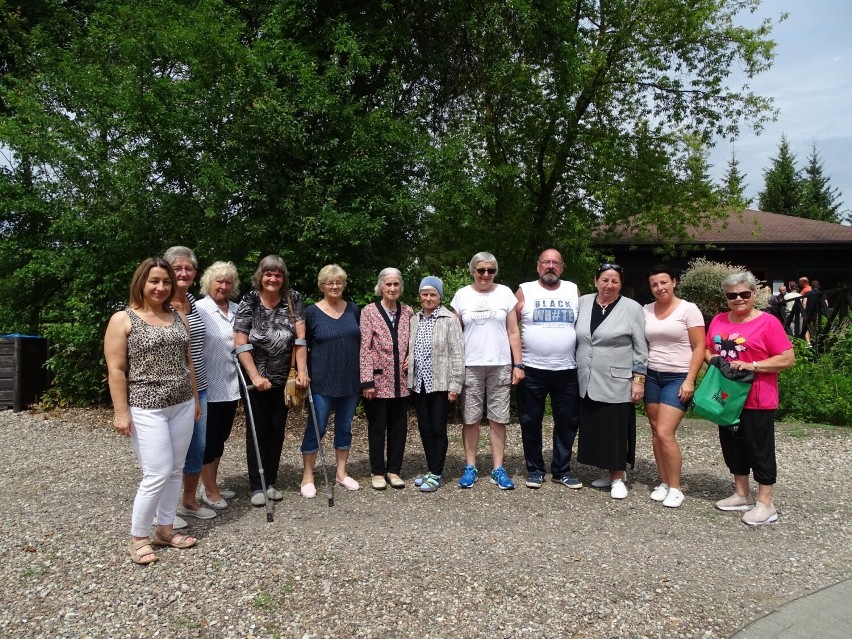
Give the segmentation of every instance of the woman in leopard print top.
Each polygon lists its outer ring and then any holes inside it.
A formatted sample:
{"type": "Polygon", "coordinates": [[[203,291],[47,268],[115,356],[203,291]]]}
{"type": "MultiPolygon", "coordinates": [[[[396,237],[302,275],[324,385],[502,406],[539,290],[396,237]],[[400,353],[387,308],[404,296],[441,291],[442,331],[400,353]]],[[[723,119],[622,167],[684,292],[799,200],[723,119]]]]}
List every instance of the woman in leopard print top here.
{"type": "Polygon", "coordinates": [[[143,476],[134,501],[129,552],[132,562],[145,565],[157,560],[152,546],[192,547],[197,539],[177,533],[173,528],[178,496],[181,489],[181,472],[193,429],[193,422],[201,414],[190,349],[188,324],[184,315],[170,307],[174,292],[175,272],[169,264],[160,258],[149,258],[138,266],[131,282],[128,308],[113,315],[106,330],[104,346],[110,392],[114,408],[114,429],[122,435],[128,436],[143,472],[143,476]],[[158,525],[153,535],[149,537],[150,523],[156,513],[158,525]]]}

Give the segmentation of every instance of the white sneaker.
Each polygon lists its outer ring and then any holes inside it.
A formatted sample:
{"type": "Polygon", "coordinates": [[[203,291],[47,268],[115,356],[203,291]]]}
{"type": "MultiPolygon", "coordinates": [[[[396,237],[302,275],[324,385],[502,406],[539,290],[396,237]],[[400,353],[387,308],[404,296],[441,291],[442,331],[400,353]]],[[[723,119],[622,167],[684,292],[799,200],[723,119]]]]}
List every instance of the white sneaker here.
{"type": "Polygon", "coordinates": [[[612,483],[609,472],[605,472],[601,477],[591,482],[591,486],[597,488],[606,488],[611,487],[612,483]]]}
{"type": "Polygon", "coordinates": [[[663,506],[671,508],[676,508],[680,507],[684,500],[684,494],[678,489],[670,488],[667,495],[663,501],[663,506]]]}
{"type": "Polygon", "coordinates": [[[661,502],[664,501],[669,491],[669,486],[665,483],[661,483],[654,489],[650,495],[650,499],[657,502],[661,502]]]}
{"type": "Polygon", "coordinates": [[[206,507],[202,506],[195,510],[187,508],[179,504],[177,508],[177,513],[183,517],[192,517],[204,520],[211,519],[216,517],[216,511],[206,507]]]}
{"type": "Polygon", "coordinates": [[[267,497],[274,501],[279,501],[283,500],[283,493],[272,486],[267,486],[267,497]]]}
{"type": "Polygon", "coordinates": [[[266,499],[263,492],[260,489],[252,494],[250,499],[250,503],[254,506],[260,507],[266,505],[266,499]]]}
{"type": "Polygon", "coordinates": [[[617,479],[611,482],[611,497],[614,499],[625,499],[628,495],[628,491],[626,485],[622,479],[617,479]]]}

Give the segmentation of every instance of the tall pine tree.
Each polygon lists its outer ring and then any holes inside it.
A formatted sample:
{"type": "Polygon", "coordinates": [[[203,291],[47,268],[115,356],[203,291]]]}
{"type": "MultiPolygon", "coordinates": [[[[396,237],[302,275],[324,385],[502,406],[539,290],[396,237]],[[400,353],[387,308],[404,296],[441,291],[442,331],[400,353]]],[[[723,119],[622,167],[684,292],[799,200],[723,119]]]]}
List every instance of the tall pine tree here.
{"type": "Polygon", "coordinates": [[[814,143],[808,157],[808,161],[800,181],[800,204],[797,210],[797,216],[837,223],[843,221],[843,215],[839,212],[842,205],[840,199],[841,195],[839,189],[830,187],[828,176],[823,173],[823,163],[814,143]]]}
{"type": "Polygon", "coordinates": [[[727,205],[735,210],[742,210],[748,208],[751,204],[751,198],[747,197],[745,192],[748,185],[745,182],[746,175],[740,172],[739,163],[733,150],[731,155],[721,188],[721,193],[724,200],[727,205]]]}
{"type": "Polygon", "coordinates": [[[764,189],[759,195],[759,208],[764,211],[787,215],[796,216],[800,201],[800,182],[795,164],[796,159],[791,150],[786,136],[782,135],[777,156],[772,159],[772,165],[764,173],[765,184],[764,189]]]}

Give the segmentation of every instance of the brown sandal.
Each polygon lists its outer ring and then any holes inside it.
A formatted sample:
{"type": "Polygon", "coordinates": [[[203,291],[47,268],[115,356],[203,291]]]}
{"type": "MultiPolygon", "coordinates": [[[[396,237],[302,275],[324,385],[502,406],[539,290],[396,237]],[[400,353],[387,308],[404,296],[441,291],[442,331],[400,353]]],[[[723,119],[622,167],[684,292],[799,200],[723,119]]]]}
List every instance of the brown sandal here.
{"type": "Polygon", "coordinates": [[[168,538],[161,536],[158,528],[154,532],[151,538],[151,543],[155,546],[167,546],[182,549],[192,548],[197,542],[196,538],[191,537],[184,535],[177,531],[173,530],[168,538]],[[180,539],[176,541],[174,537],[179,537],[180,539]]]}
{"type": "Polygon", "coordinates": [[[128,553],[132,561],[138,565],[147,565],[159,561],[155,554],[154,559],[143,560],[142,558],[148,555],[154,555],[154,549],[151,540],[146,539],[145,539],[131,541],[128,548],[128,553]]]}

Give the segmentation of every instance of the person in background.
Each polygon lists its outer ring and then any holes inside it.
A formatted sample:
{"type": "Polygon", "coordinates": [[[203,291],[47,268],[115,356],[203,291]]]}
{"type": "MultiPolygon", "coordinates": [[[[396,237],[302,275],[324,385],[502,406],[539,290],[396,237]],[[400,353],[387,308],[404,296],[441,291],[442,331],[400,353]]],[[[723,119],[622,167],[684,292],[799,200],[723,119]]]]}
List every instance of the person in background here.
{"type": "Polygon", "coordinates": [[[181,501],[177,508],[177,516],[185,518],[210,519],[216,516],[215,510],[202,506],[199,502],[197,495],[206,442],[208,390],[206,370],[203,357],[205,334],[205,326],[196,306],[196,299],[189,291],[197,273],[198,262],[193,251],[185,246],[173,246],[166,250],[163,257],[174,269],[176,276],[172,306],[186,316],[189,326],[193,362],[201,411],[201,415],[194,425],[193,434],[187,454],[183,471],[183,492],[181,501]]]}
{"type": "MultiPolygon", "coordinates": [[[[320,269],[317,281],[324,298],[306,309],[306,331],[309,354],[308,364],[320,438],[324,436],[331,411],[334,410],[334,443],[336,462],[336,483],[347,490],[354,491],[360,489],[359,483],[348,475],[346,467],[352,443],[351,425],[360,395],[360,310],[355,303],[342,299],[348,278],[346,273],[338,264],[329,264],[320,269]]],[[[313,475],[320,444],[317,440],[312,414],[310,410],[301,448],[303,459],[302,497],[315,498],[316,490],[313,475]]]]}
{"type": "Polygon", "coordinates": [[[474,282],[456,292],[451,305],[462,322],[465,347],[465,376],[463,398],[464,416],[463,437],[466,465],[458,486],[469,489],[477,480],[476,456],[480,430],[480,421],[485,409],[489,422],[493,469],[490,481],[503,490],[514,489],[514,484],[503,466],[506,441],[506,428],[510,415],[510,386],[519,383],[524,376],[518,321],[515,311],[517,300],[509,288],[494,281],[498,270],[497,260],[491,253],[481,252],[474,255],[468,267],[474,282]]]}
{"type": "Polygon", "coordinates": [[[253,289],[244,296],[238,308],[234,322],[234,344],[236,348],[250,344],[252,348],[239,353],[238,358],[253,388],[248,391],[248,399],[251,403],[255,429],[267,490],[265,497],[251,430],[246,428],[246,454],[252,505],[260,507],[266,505],[266,499],[281,500],[284,496],[276,487],[288,413],[283,393],[293,361],[294,348],[298,387],[306,388],[309,383],[306,348],[304,344],[306,329],[302,294],[290,288],[286,263],[279,255],[268,255],[261,260],[252,278],[253,289]]]}
{"type": "Polygon", "coordinates": [[[394,488],[403,488],[405,483],[400,476],[407,434],[407,415],[409,392],[407,380],[409,332],[409,326],[413,312],[409,306],[398,300],[404,289],[400,271],[394,268],[385,268],[379,274],[375,292],[381,299],[364,307],[361,313],[360,378],[368,424],[369,457],[371,468],[371,486],[378,490],[385,489],[388,482],[394,488]]]}
{"type": "Polygon", "coordinates": [[[652,446],[661,482],[651,493],[650,498],[670,508],[678,508],[684,500],[681,484],[682,454],[676,438],[676,432],[694,396],[696,379],[704,360],[704,345],[705,337],[703,316],[696,305],[681,299],[676,294],[677,281],[670,266],[662,264],[655,267],[649,272],[649,286],[656,301],[644,306],[645,334],[648,344],[648,365],[644,396],[645,406],[652,432],[652,446]]]}
{"type": "Polygon", "coordinates": [[[434,492],[442,485],[444,468],[448,446],[447,422],[450,404],[456,400],[461,392],[464,379],[464,343],[461,326],[457,318],[441,304],[443,297],[443,283],[438,277],[428,276],[421,281],[419,288],[421,310],[411,318],[408,349],[408,380],[412,391],[417,414],[418,426],[429,472],[417,477],[414,482],[421,492],[434,492]]]}
{"type": "Polygon", "coordinates": [[[578,381],[581,401],[578,454],[578,462],[607,470],[602,477],[593,481],[592,486],[598,488],[609,487],[612,499],[627,498],[626,466],[635,464],[636,425],[635,404],[643,398],[648,354],[642,307],[634,301],[621,295],[623,270],[619,264],[603,263],[597,270],[594,281],[597,292],[580,297],[576,328],[577,342],[578,381]]]}
{"type": "Polygon", "coordinates": [[[235,497],[234,491],[222,488],[218,484],[217,478],[219,464],[232,428],[240,395],[234,351],[233,327],[238,305],[233,301],[239,294],[239,279],[236,267],[232,262],[217,261],[207,268],[200,280],[200,289],[207,295],[195,304],[205,324],[204,364],[208,377],[208,410],[207,433],[201,473],[201,499],[208,507],[217,510],[227,507],[227,500],[235,497]]]}
{"type": "Polygon", "coordinates": [[[169,546],[182,549],[195,546],[197,539],[177,533],[173,526],[181,485],[181,472],[193,432],[193,422],[201,415],[190,350],[189,327],[185,317],[171,305],[176,277],[170,263],[160,258],[148,258],[137,267],[131,281],[128,308],[112,315],[105,333],[104,350],[108,373],[108,383],[114,411],[114,430],[129,438],[143,475],[134,500],[128,553],[134,564],[145,565],[158,561],[153,546],[169,546]],[[150,535],[151,520],[156,515],[156,530],[150,535]]]}
{"type": "Polygon", "coordinates": [[[724,460],[734,479],[735,493],[729,497],[716,502],[716,508],[725,511],[741,511],[743,523],[754,526],[775,522],[779,516],[771,496],[777,476],[775,447],[774,418],[778,403],[778,373],[794,364],[794,352],[790,341],[777,318],[756,309],[754,305],[758,286],[754,276],[748,271],[727,276],[721,284],[730,310],[716,315],[710,323],[706,338],[705,360],[708,364],[713,356],[724,357],[734,369],[754,371],[755,380],[747,397],[736,433],[729,427],[719,426],[719,438],[724,460]],[[758,486],[757,499],[752,496],[749,486],[749,475],[752,471],[758,486]]]}
{"type": "Polygon", "coordinates": [[[572,449],[577,432],[579,416],[579,394],[577,377],[575,321],[577,316],[579,292],[576,283],[560,280],[564,263],[561,255],[556,249],[547,249],[541,253],[536,264],[538,280],[521,284],[516,292],[518,320],[522,328],[521,335],[524,378],[518,385],[516,398],[527,472],[526,486],[533,489],[541,487],[546,470],[542,450],[542,424],[547,397],[550,396],[553,419],[551,474],[553,481],[573,489],[580,489],[584,485],[571,471],[572,449]]]}

